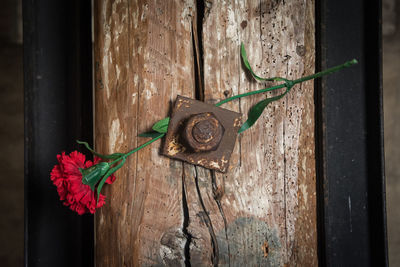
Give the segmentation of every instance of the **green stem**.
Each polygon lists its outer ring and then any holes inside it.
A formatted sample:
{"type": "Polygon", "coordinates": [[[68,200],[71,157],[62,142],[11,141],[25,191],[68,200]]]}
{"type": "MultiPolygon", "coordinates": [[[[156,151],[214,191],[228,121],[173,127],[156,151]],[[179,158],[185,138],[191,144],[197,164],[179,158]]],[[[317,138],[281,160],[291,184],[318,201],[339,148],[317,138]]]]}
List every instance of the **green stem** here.
{"type": "Polygon", "coordinates": [[[111,166],[123,159],[125,156],[125,154],[121,156],[112,162],[110,163],[110,167],[111,166]]]}
{"type": "Polygon", "coordinates": [[[286,87],[286,83],[284,83],[271,87],[249,92],[237,95],[227,98],[217,103],[215,106],[219,106],[223,104],[233,100],[239,98],[256,94],[262,93],[279,89],[286,87]]]}
{"type": "Polygon", "coordinates": [[[320,77],[326,75],[336,72],[344,68],[346,68],[358,63],[356,59],[353,59],[342,64],[328,69],[311,75],[294,80],[288,80],[284,83],[271,87],[245,93],[233,96],[225,99],[217,103],[215,106],[219,106],[235,99],[252,95],[266,92],[280,89],[285,87],[289,89],[294,85],[300,83],[320,77]]]}
{"type": "Polygon", "coordinates": [[[296,84],[301,83],[305,81],[313,79],[329,74],[336,72],[344,68],[346,68],[358,63],[359,62],[355,59],[353,59],[351,60],[346,62],[342,64],[325,70],[311,75],[294,80],[293,79],[293,84],[296,84]]]}
{"type": "MultiPolygon", "coordinates": [[[[255,78],[259,80],[270,81],[268,80],[284,81],[284,83],[271,87],[236,95],[225,99],[217,103],[216,106],[219,106],[223,104],[239,98],[284,88],[287,90],[282,94],[271,98],[268,98],[258,103],[250,112],[248,120],[243,124],[247,127],[239,129],[239,133],[251,127],[259,117],[267,105],[271,102],[279,99],[286,95],[295,84],[314,79],[332,73],[351,66],[358,63],[356,59],[345,62],[345,63],[311,75],[294,80],[290,80],[279,77],[268,79],[260,78],[252,71],[245,54],[244,48],[242,43],[242,56],[247,67],[255,78]],[[255,115],[250,115],[254,108],[255,115]]],[[[113,159],[117,157],[110,165],[111,166],[120,162],[118,165],[109,169],[100,182],[97,188],[97,194],[99,199],[101,190],[107,178],[120,168],[125,162],[127,157],[145,147],[151,144],[165,135],[165,133],[158,133],[160,134],[145,143],[125,154],[120,155],[119,153],[108,155],[101,155],[95,152],[89,147],[87,143],[78,141],[78,143],[83,144],[93,153],[102,157],[105,158],[113,159]]],[[[169,119],[166,123],[163,119],[162,122],[162,128],[166,127],[169,123],[169,119]]]]}
{"type": "MultiPolygon", "coordinates": [[[[215,106],[219,106],[225,103],[232,101],[232,100],[248,96],[280,89],[283,88],[287,88],[287,92],[285,94],[293,87],[293,85],[317,78],[340,70],[351,66],[357,64],[357,60],[353,59],[342,64],[328,69],[311,75],[294,80],[289,80],[281,78],[286,81],[281,84],[271,87],[249,92],[233,96],[225,99],[217,103],[215,106]]],[[[166,134],[161,132],[159,135],[153,138],[147,142],[125,154],[113,161],[110,165],[112,165],[127,157],[152,143],[161,138],[166,134]]]]}
{"type": "Polygon", "coordinates": [[[160,133],[159,135],[153,138],[147,142],[124,154],[123,155],[112,162],[110,163],[110,167],[111,166],[116,163],[120,161],[124,158],[126,158],[132,154],[149,145],[157,140],[161,138],[166,134],[164,133],[160,133]]]}
{"type": "Polygon", "coordinates": [[[123,157],[127,157],[143,148],[149,145],[157,140],[161,138],[166,134],[164,133],[160,133],[160,135],[156,137],[155,137],[147,142],[136,148],[125,154],[123,157]]]}

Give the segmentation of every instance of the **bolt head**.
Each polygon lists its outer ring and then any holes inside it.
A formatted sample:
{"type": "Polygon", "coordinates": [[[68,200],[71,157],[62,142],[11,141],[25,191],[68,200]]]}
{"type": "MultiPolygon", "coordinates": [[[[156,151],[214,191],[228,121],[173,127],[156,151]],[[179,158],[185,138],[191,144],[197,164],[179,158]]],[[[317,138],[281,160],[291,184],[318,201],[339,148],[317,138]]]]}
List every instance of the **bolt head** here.
{"type": "Polygon", "coordinates": [[[162,153],[170,158],[182,160],[192,164],[219,171],[224,173],[228,170],[229,162],[235,143],[238,131],[241,125],[241,114],[207,103],[181,96],[177,96],[170,120],[162,153]],[[205,121],[203,115],[207,118],[205,121]]]}
{"type": "Polygon", "coordinates": [[[216,149],[221,141],[222,137],[224,133],[224,128],[222,125],[212,112],[208,112],[204,113],[193,115],[187,120],[184,132],[184,136],[187,143],[190,148],[197,152],[206,151],[211,151],[216,149]]]}

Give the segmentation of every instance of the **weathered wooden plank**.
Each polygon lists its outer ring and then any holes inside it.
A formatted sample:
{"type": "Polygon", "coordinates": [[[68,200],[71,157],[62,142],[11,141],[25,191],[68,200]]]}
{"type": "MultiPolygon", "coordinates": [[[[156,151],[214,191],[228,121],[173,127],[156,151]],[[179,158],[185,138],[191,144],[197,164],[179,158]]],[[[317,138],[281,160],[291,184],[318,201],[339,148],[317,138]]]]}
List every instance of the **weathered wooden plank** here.
{"type": "MultiPolygon", "coordinates": [[[[193,1],[112,1],[95,1],[95,72],[96,82],[95,96],[96,100],[95,119],[96,149],[104,153],[119,151],[126,151],[144,142],[143,138],[137,138],[138,133],[149,130],[154,122],[168,115],[171,102],[179,94],[194,97],[193,58],[191,28],[192,13],[194,9],[193,1]]],[[[104,189],[107,204],[96,215],[96,265],[101,266],[122,266],[179,265],[183,264],[183,248],[186,241],[182,232],[183,223],[182,202],[182,163],[159,156],[159,141],[152,146],[147,147],[129,158],[125,165],[117,174],[117,181],[104,189]]]]}
{"type": "MultiPolygon", "coordinates": [[[[216,174],[218,185],[225,193],[221,200],[227,223],[227,234],[229,239],[226,243],[224,235],[223,221],[214,222],[215,230],[218,234],[220,263],[227,264],[228,244],[230,252],[230,264],[235,266],[244,265],[263,265],[280,266],[285,264],[315,266],[317,261],[314,132],[313,83],[309,82],[300,86],[295,86],[287,97],[269,107],[254,127],[240,136],[235,151],[235,155],[231,161],[231,169],[228,175],[216,174]]],[[[213,102],[228,96],[262,88],[272,85],[256,83],[244,74],[239,55],[239,42],[244,42],[248,52],[249,59],[257,73],[263,76],[280,76],[295,79],[314,71],[314,2],[307,0],[298,1],[215,1],[209,4],[203,23],[204,70],[205,92],[206,101],[213,102]]],[[[226,105],[225,107],[245,113],[258,101],[266,96],[254,96],[226,105]]],[[[220,212],[215,206],[209,205],[211,216],[220,212]]]]}
{"type": "MultiPolygon", "coordinates": [[[[160,156],[157,143],[132,156],[123,169],[119,170],[117,183],[106,188],[107,204],[96,216],[96,261],[98,265],[141,265],[184,265],[186,259],[193,266],[207,266],[218,263],[222,266],[265,266],[298,265],[313,266],[317,265],[316,244],[316,218],[313,84],[309,82],[293,88],[291,93],[279,102],[272,104],[253,128],[238,137],[229,172],[224,175],[160,156]]],[[[96,113],[96,149],[105,153],[127,150],[144,142],[136,137],[138,133],[149,129],[152,123],[167,115],[170,105],[178,93],[190,97],[195,97],[195,87],[200,90],[196,95],[212,103],[231,95],[272,85],[256,83],[247,76],[240,61],[239,46],[243,40],[254,68],[261,76],[281,76],[293,79],[314,72],[314,4],[312,0],[280,1],[199,1],[204,5],[203,34],[197,39],[196,16],[201,11],[191,2],[169,1],[102,1],[95,2],[96,113]],[[200,47],[203,47],[204,65],[199,60],[200,47]],[[195,65],[203,67],[203,71],[195,72],[195,65]]],[[[264,96],[253,96],[225,105],[226,108],[245,113],[264,96]]]]}

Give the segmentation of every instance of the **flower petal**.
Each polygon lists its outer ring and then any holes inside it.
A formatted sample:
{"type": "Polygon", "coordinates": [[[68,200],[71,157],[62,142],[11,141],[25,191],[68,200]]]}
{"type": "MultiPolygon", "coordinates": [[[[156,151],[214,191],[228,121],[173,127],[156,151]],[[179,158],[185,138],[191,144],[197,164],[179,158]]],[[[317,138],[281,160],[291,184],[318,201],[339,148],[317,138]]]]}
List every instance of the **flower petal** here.
{"type": "MultiPolygon", "coordinates": [[[[89,186],[82,183],[82,175],[79,168],[87,168],[92,166],[101,162],[100,157],[95,157],[93,162],[89,160],[85,160],[85,155],[76,151],[74,151],[67,155],[63,152],[59,155],[57,155],[58,164],[54,166],[50,174],[50,179],[57,188],[57,191],[61,200],[65,206],[69,206],[70,209],[81,215],[88,212],[95,213],[96,209],[102,207],[105,203],[105,195],[100,194],[98,202],[94,190],[93,192],[89,186]]],[[[116,179],[114,175],[111,175],[105,182],[109,184],[113,183],[116,179]]]]}

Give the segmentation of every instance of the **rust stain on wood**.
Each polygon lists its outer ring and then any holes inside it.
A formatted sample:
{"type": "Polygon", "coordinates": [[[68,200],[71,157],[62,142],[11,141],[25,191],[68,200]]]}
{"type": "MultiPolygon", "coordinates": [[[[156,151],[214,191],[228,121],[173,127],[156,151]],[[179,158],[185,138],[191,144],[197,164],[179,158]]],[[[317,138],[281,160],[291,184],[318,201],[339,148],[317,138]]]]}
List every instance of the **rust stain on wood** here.
{"type": "Polygon", "coordinates": [[[269,246],[267,241],[264,241],[263,246],[262,244],[261,248],[264,254],[264,256],[263,254],[264,258],[267,258],[269,253],[269,246]]]}
{"type": "MultiPolygon", "coordinates": [[[[108,202],[96,215],[96,265],[101,266],[151,266],[155,265],[182,266],[189,260],[192,266],[209,266],[217,261],[220,266],[238,265],[303,266],[317,266],[317,256],[313,81],[295,87],[285,98],[269,106],[255,126],[238,137],[227,174],[222,174],[164,157],[159,154],[160,141],[130,157],[124,167],[117,172],[117,181],[104,189],[108,202]]],[[[126,151],[144,142],[137,134],[149,130],[154,122],[169,115],[171,105],[178,94],[194,98],[196,86],[200,97],[210,104],[229,96],[270,86],[272,83],[255,83],[245,72],[240,59],[239,46],[243,40],[253,69],[261,76],[281,76],[295,79],[314,72],[314,0],[273,1],[199,1],[205,13],[201,15],[194,1],[95,0],[95,149],[103,153],[126,151]]],[[[256,95],[226,104],[222,107],[244,114],[266,95],[256,95]]]]}

